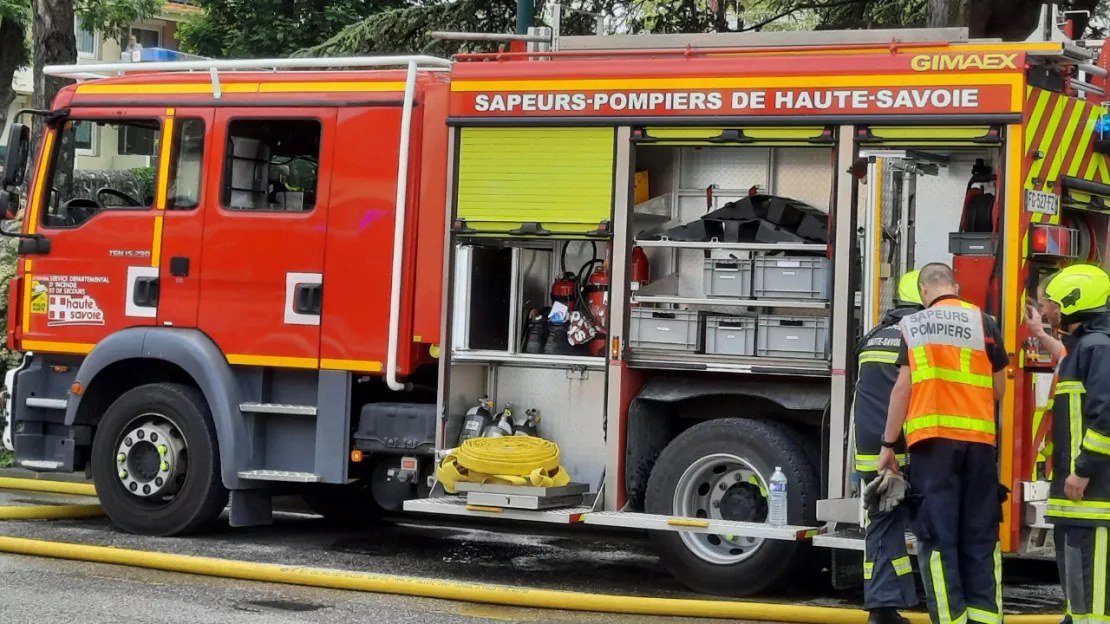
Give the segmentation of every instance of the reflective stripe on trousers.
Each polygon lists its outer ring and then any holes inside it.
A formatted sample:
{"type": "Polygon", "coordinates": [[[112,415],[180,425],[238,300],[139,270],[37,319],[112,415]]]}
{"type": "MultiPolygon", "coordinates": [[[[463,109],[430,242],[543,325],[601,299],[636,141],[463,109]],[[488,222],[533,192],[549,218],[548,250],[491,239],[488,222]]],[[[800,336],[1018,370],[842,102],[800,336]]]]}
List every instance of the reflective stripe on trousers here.
{"type": "Polygon", "coordinates": [[[1103,527],[1064,526],[1065,538],[1065,591],[1072,620],[1076,624],[1110,624],[1110,617],[1107,613],[1108,591],[1107,581],[1110,564],[1110,529],[1103,527]]]}

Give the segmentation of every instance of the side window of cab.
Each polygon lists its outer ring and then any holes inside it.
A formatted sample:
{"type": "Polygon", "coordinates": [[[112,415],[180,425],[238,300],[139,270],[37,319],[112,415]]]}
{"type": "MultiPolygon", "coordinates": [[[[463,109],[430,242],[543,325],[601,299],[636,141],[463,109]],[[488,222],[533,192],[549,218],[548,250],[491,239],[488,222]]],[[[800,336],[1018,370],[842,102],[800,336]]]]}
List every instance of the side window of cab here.
{"type": "Polygon", "coordinates": [[[153,207],[156,190],[156,178],[160,148],[161,122],[157,119],[70,119],[65,121],[56,141],[51,160],[41,225],[46,228],[72,228],[80,226],[103,210],[147,210],[153,207]]]}

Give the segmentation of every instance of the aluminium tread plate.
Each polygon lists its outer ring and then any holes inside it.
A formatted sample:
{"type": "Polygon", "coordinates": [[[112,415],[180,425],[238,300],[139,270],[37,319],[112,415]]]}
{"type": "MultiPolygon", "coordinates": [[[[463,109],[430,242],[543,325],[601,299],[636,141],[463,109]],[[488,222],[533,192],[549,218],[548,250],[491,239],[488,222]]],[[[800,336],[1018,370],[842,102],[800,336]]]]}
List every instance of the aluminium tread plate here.
{"type": "Polygon", "coordinates": [[[437,498],[411,500],[404,502],[404,510],[410,512],[428,513],[428,514],[507,519],[554,524],[571,524],[581,522],[583,515],[590,511],[590,507],[574,507],[536,511],[502,508],[485,508],[468,505],[465,499],[453,496],[445,496],[437,498]]]}
{"type": "MultiPolygon", "coordinates": [[[[851,530],[818,535],[813,538],[813,544],[816,546],[841,550],[865,551],[865,539],[863,533],[859,530],[851,530]]],[[[905,537],[907,549],[910,554],[916,554],[916,539],[911,532],[906,532],[905,537]]]]}
{"type": "Polygon", "coordinates": [[[822,529],[816,527],[794,526],[790,525],[778,526],[762,523],[741,522],[711,519],[689,518],[650,514],[621,512],[594,512],[586,514],[584,522],[591,525],[624,528],[650,530],[681,531],[789,541],[799,541],[812,538],[820,533],[822,529]]]}

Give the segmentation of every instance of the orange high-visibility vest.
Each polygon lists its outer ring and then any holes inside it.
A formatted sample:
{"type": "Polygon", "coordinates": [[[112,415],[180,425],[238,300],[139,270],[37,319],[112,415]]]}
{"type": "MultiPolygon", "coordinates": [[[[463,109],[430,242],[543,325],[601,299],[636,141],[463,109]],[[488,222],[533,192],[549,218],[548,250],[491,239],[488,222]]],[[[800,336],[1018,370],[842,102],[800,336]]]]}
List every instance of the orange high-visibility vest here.
{"type": "Polygon", "coordinates": [[[986,351],[982,312],[975,305],[955,299],[945,299],[924,310],[904,318],[901,323],[902,334],[908,348],[912,382],[911,398],[904,430],[908,446],[926,439],[938,438],[994,444],[996,436],[995,408],[992,365],[986,351]]]}

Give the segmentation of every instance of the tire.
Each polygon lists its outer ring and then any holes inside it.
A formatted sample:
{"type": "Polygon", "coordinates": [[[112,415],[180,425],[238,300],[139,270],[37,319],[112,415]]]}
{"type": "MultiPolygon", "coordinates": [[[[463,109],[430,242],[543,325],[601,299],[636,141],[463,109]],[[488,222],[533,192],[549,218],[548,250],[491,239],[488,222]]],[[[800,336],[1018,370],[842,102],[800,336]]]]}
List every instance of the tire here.
{"type": "Polygon", "coordinates": [[[93,478],[100,501],[110,519],[123,530],[140,535],[169,536],[196,533],[210,528],[227,506],[229,493],[223,485],[217,437],[211,413],[203,396],[196,388],[176,383],[157,383],[137,387],[123,394],[107,409],[98,427],[93,441],[91,462],[93,478]],[[147,499],[132,493],[122,480],[117,459],[121,443],[143,423],[159,417],[175,426],[184,444],[183,469],[174,479],[176,486],[165,498],[147,499]]]}
{"type": "MultiPolygon", "coordinates": [[[[777,426],[746,418],[731,418],[703,422],[685,431],[667,446],[655,464],[648,485],[645,510],[650,514],[706,516],[760,522],[766,519],[765,503],[738,507],[751,512],[751,517],[729,517],[723,504],[716,510],[698,510],[693,513],[681,508],[675,490],[714,494],[718,486],[730,493],[739,488],[743,499],[750,502],[756,496],[740,473],[754,471],[765,484],[777,466],[781,467],[788,480],[788,519],[793,524],[813,524],[819,490],[818,479],[803,449],[777,426]],[[683,477],[707,470],[707,479],[720,478],[712,488],[707,481],[699,487],[694,487],[702,480],[683,477]],[[739,458],[731,467],[718,472],[724,457],[739,458]],[[725,478],[732,473],[735,482],[725,478]]],[[[813,554],[812,545],[807,543],[767,540],[753,544],[728,542],[717,536],[669,531],[653,531],[651,539],[662,561],[676,578],[695,591],[716,595],[743,597],[772,591],[794,580],[794,575],[803,571],[813,554]]]]}

